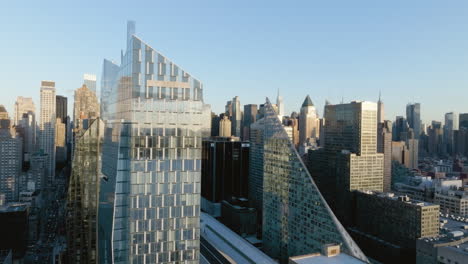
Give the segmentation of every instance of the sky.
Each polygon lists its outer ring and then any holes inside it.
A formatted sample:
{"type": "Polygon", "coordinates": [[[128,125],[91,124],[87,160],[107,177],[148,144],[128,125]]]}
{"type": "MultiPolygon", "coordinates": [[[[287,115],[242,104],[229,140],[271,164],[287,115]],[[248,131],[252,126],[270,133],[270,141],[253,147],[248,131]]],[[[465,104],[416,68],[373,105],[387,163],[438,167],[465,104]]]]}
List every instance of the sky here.
{"type": "Polygon", "coordinates": [[[359,0],[302,1],[188,0],[168,1],[1,1],[0,14],[0,101],[12,115],[16,96],[33,97],[38,111],[41,79],[56,81],[57,93],[69,97],[69,112],[72,112],[73,91],[81,86],[83,73],[95,73],[100,78],[103,58],[120,61],[120,51],[125,48],[126,20],[136,20],[136,35],[203,82],[205,102],[212,105],[212,110],[217,113],[224,111],[225,102],[238,95],[242,104],[263,103],[266,96],[275,101],[278,88],[284,99],[286,112],[298,111],[306,95],[310,95],[321,116],[325,100],[336,103],[358,100],[378,101],[379,91],[385,104],[386,119],[394,120],[396,115],[405,115],[406,103],[421,102],[422,121],[428,123],[432,120],[443,120],[445,112],[468,112],[468,1],[398,0],[389,1],[359,0]]]}

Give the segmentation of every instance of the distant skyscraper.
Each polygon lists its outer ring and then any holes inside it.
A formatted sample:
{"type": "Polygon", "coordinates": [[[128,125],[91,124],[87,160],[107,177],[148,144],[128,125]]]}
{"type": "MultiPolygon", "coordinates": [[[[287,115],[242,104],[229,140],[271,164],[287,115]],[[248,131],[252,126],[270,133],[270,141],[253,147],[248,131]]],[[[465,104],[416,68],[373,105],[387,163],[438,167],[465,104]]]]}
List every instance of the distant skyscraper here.
{"type": "Polygon", "coordinates": [[[307,95],[301,107],[299,118],[299,144],[302,145],[306,143],[310,139],[317,139],[318,134],[317,121],[317,113],[314,105],[312,101],[308,95],[307,95]]]}
{"type": "Polygon", "coordinates": [[[377,120],[378,124],[379,124],[383,123],[385,119],[384,110],[384,104],[381,100],[380,93],[379,95],[379,99],[377,104],[378,104],[377,116],[377,120]]]}
{"type": "Polygon", "coordinates": [[[56,118],[60,118],[61,122],[65,124],[66,124],[67,116],[68,116],[67,103],[67,97],[66,97],[58,95],[56,97],[56,118]]]}
{"type": "Polygon", "coordinates": [[[393,137],[393,141],[405,141],[407,137],[408,128],[408,124],[405,118],[401,116],[397,116],[396,119],[396,120],[393,126],[393,132],[392,130],[393,137]]]}
{"type": "Polygon", "coordinates": [[[468,113],[462,113],[460,114],[459,115],[459,128],[462,128],[463,127],[468,129],[468,113]]]}
{"type": "Polygon", "coordinates": [[[75,144],[75,149],[70,180],[67,197],[67,247],[69,263],[98,263],[97,258],[97,238],[98,234],[97,225],[98,201],[101,171],[101,152],[104,134],[104,123],[101,119],[96,119],[91,121],[89,128],[78,135],[75,144]]]}
{"type": "Polygon", "coordinates": [[[279,259],[280,263],[288,263],[288,257],[302,255],[318,251],[326,244],[332,243],[341,244],[344,252],[362,260],[368,261],[364,255],[334,215],[315,184],[294,147],[270,102],[267,100],[265,108],[264,153],[263,220],[263,247],[265,252],[273,258],[279,259]]]}
{"type": "Polygon", "coordinates": [[[35,114],[32,112],[27,112],[29,113],[24,113],[22,119],[19,121],[18,128],[21,128],[23,131],[23,144],[24,160],[28,162],[29,162],[29,157],[35,150],[36,152],[36,137],[37,127],[36,123],[35,114]]]}
{"type": "Polygon", "coordinates": [[[442,126],[441,122],[436,121],[432,121],[431,125],[428,129],[428,142],[427,149],[428,147],[428,152],[431,156],[435,156],[439,155],[443,153],[442,145],[443,139],[443,133],[442,126]]]}
{"type": "Polygon", "coordinates": [[[381,123],[378,123],[378,127],[377,142],[378,153],[384,153],[384,167],[383,188],[384,192],[390,192],[391,190],[392,163],[392,126],[391,121],[388,120],[381,123]]]}
{"type": "Polygon", "coordinates": [[[238,96],[235,96],[232,101],[232,108],[231,127],[232,125],[231,131],[233,135],[237,137],[242,137],[241,133],[242,113],[240,101],[240,100],[238,96]]]}
{"type": "Polygon", "coordinates": [[[233,114],[233,110],[232,101],[228,101],[226,104],[225,109],[225,114],[230,118],[231,118],[233,114]]]}
{"type": "Polygon", "coordinates": [[[256,104],[247,104],[249,105],[244,105],[244,109],[243,128],[243,140],[248,140],[250,137],[250,125],[256,122],[256,118],[258,113],[257,106],[256,104]]]}
{"type": "Polygon", "coordinates": [[[277,101],[278,115],[281,117],[285,116],[285,114],[283,98],[284,97],[280,96],[279,89],[278,90],[277,101]]]}
{"type": "Polygon", "coordinates": [[[219,136],[219,128],[221,117],[213,112],[211,114],[211,137],[219,136]]]}
{"type": "Polygon", "coordinates": [[[46,178],[48,169],[47,168],[49,159],[47,154],[46,154],[41,151],[32,154],[30,158],[30,168],[27,174],[28,180],[27,179],[28,185],[33,185],[33,190],[43,189],[46,185],[47,176],[46,178]]]}
{"type": "Polygon", "coordinates": [[[60,117],[56,119],[55,128],[55,141],[56,153],[55,158],[56,156],[56,163],[62,163],[66,162],[67,158],[67,154],[66,135],[66,123],[61,122],[61,121],[60,117]]]}
{"type": "Polygon", "coordinates": [[[55,177],[55,134],[56,112],[56,107],[55,82],[51,81],[42,81],[41,85],[40,98],[41,102],[40,107],[40,135],[39,144],[40,148],[44,153],[48,155],[47,176],[46,180],[48,184],[52,183],[55,177]]]}
{"type": "Polygon", "coordinates": [[[35,115],[35,106],[33,102],[32,98],[27,98],[20,96],[16,99],[15,105],[15,109],[14,124],[17,125],[19,124],[23,117],[23,114],[31,112],[35,115]]]}
{"type": "Polygon", "coordinates": [[[317,182],[320,189],[338,217],[347,224],[351,213],[349,203],[352,190],[366,190],[383,191],[384,169],[384,154],[377,152],[377,104],[372,102],[352,102],[348,104],[329,105],[325,106],[325,143],[323,149],[315,160],[310,160],[312,173],[317,182]]]}
{"type": "Polygon", "coordinates": [[[222,117],[220,121],[219,122],[219,136],[222,137],[230,137],[232,136],[231,127],[231,122],[226,115],[222,115],[222,117]]]}
{"type": "Polygon", "coordinates": [[[120,67],[113,62],[106,59],[104,59],[103,64],[102,75],[101,79],[100,106],[100,113],[103,120],[108,120],[108,117],[104,114],[110,113],[110,109],[108,109],[110,102],[111,95],[113,87],[117,85],[116,83],[118,79],[118,74],[120,67]]]}
{"type": "MultiPolygon", "coordinates": [[[[0,127],[0,195],[5,195],[6,202],[10,202],[17,201],[19,192],[18,191],[19,178],[20,176],[22,165],[22,142],[21,138],[17,137],[16,133],[12,134],[11,125],[9,126],[4,126],[0,127]]],[[[0,122],[4,123],[11,122],[4,106],[0,104],[0,122]]]]}
{"type": "Polygon", "coordinates": [[[459,117],[457,113],[451,112],[445,114],[444,136],[444,142],[447,147],[447,151],[452,154],[454,150],[454,131],[459,129],[459,123],[458,119],[459,117]]]}
{"type": "Polygon", "coordinates": [[[100,109],[98,101],[95,93],[90,90],[87,86],[83,85],[80,89],[75,90],[74,100],[74,121],[73,119],[75,129],[83,129],[83,120],[88,119],[94,119],[100,116],[100,109]]]}
{"type": "Polygon", "coordinates": [[[199,263],[200,233],[200,191],[202,138],[210,135],[210,106],[203,102],[203,86],[200,81],[135,36],[134,22],[128,25],[126,50],[122,55],[117,77],[102,76],[113,86],[106,88],[109,95],[105,113],[106,123],[102,155],[102,168],[103,176],[100,182],[100,199],[98,217],[98,263],[183,263],[192,264],[199,263]]]}
{"type": "Polygon", "coordinates": [[[83,85],[87,85],[85,86],[96,94],[96,82],[97,80],[96,75],[90,74],[84,74],[83,77],[83,81],[84,79],[83,85]]]}
{"type": "Polygon", "coordinates": [[[415,135],[415,139],[419,139],[419,137],[421,134],[421,112],[420,105],[419,103],[416,103],[412,104],[408,104],[406,108],[406,117],[409,127],[413,129],[415,135]]]}

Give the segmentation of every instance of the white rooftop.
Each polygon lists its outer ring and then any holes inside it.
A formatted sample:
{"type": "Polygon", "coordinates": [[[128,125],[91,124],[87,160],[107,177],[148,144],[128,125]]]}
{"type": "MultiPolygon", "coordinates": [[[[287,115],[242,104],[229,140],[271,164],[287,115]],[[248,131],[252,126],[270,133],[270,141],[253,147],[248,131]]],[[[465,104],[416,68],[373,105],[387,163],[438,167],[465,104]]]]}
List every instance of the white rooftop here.
{"type": "Polygon", "coordinates": [[[341,253],[335,256],[329,257],[322,255],[307,255],[301,258],[294,259],[293,261],[297,264],[359,264],[366,263],[345,253],[341,253]]]}

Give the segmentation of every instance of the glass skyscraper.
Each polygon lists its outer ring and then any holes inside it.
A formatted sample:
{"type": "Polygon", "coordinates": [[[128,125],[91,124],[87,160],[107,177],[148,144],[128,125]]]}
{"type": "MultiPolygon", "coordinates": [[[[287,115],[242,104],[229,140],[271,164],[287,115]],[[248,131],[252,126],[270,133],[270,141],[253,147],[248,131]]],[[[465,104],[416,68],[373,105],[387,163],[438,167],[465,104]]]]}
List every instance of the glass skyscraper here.
{"type": "Polygon", "coordinates": [[[273,258],[279,259],[280,263],[288,263],[288,257],[307,254],[319,251],[324,244],[332,243],[341,245],[344,252],[362,260],[368,260],[337,219],[321,194],[287,134],[268,98],[265,105],[264,130],[264,154],[263,203],[263,244],[265,252],[273,258]]]}
{"type": "Polygon", "coordinates": [[[203,88],[202,83],[134,35],[135,27],[134,22],[129,22],[127,36],[127,50],[122,54],[120,65],[104,61],[102,81],[105,85],[102,93],[107,96],[103,102],[102,115],[106,122],[102,161],[102,171],[104,175],[100,184],[100,200],[98,222],[98,245],[99,263],[199,263],[200,181],[202,137],[210,135],[210,106],[203,103],[203,88]]]}

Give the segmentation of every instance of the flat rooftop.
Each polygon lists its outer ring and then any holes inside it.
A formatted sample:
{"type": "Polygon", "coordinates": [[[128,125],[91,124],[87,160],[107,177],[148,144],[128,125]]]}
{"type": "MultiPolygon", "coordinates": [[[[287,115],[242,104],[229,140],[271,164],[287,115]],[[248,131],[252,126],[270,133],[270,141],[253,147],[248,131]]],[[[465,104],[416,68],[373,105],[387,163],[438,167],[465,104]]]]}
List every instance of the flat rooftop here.
{"type": "Polygon", "coordinates": [[[317,254],[313,254],[295,257],[294,258],[290,258],[291,260],[298,264],[359,264],[366,263],[345,253],[341,253],[335,256],[330,256],[330,257],[322,255],[318,253],[317,254]]]}

